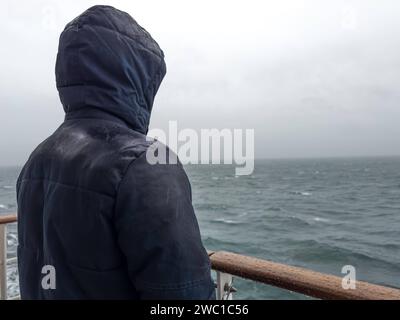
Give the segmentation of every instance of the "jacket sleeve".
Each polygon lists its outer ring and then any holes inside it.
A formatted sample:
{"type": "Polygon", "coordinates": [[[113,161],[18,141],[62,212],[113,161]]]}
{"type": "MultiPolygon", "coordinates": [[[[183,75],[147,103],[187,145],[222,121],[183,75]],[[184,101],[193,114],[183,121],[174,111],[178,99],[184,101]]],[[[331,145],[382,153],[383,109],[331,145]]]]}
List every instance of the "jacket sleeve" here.
{"type": "Polygon", "coordinates": [[[191,186],[181,164],[157,164],[151,165],[147,161],[144,153],[138,159],[134,160],[127,171],[119,187],[115,211],[115,225],[120,247],[127,260],[130,278],[141,299],[215,299],[214,285],[210,272],[210,262],[207,254],[202,244],[198,225],[191,202],[191,186]]]}

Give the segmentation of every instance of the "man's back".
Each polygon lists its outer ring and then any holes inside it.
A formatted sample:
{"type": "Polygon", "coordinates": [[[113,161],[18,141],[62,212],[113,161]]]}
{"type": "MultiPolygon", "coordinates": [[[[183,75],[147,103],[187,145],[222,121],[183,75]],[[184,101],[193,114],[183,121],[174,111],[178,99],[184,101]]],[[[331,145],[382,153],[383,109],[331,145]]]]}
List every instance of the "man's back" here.
{"type": "Polygon", "coordinates": [[[119,299],[162,298],[190,298],[205,299],[214,297],[208,257],[202,245],[196,219],[192,208],[190,184],[181,164],[149,164],[146,157],[147,148],[158,148],[159,143],[145,138],[154,97],[165,73],[162,51],[148,33],[142,29],[126,14],[111,7],[95,6],[67,25],[61,37],[56,69],[57,84],[66,115],[64,123],[34,151],[22,171],[17,183],[19,226],[19,265],[21,297],[31,299],[80,299],[103,298],[119,299]],[[48,285],[47,272],[55,272],[54,283],[48,285]]]}

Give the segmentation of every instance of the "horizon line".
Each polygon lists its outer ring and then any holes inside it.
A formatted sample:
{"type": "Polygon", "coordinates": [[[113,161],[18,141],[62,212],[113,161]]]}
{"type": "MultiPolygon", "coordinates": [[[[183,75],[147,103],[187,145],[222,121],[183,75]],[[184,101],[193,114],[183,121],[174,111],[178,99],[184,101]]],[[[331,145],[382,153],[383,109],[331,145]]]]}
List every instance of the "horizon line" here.
{"type": "MultiPolygon", "coordinates": [[[[390,155],[347,155],[325,156],[297,156],[289,157],[291,156],[283,157],[257,157],[253,159],[246,159],[249,160],[253,160],[255,161],[262,160],[316,160],[340,159],[362,159],[385,158],[400,158],[400,154],[394,154],[390,155]]],[[[0,168],[15,167],[21,167],[25,164],[0,164],[0,168]]],[[[213,164],[211,163],[207,164],[203,164],[200,163],[196,164],[185,164],[188,165],[224,165],[224,163],[218,164],[213,164]]],[[[212,159],[209,160],[212,161],[212,159]]]]}

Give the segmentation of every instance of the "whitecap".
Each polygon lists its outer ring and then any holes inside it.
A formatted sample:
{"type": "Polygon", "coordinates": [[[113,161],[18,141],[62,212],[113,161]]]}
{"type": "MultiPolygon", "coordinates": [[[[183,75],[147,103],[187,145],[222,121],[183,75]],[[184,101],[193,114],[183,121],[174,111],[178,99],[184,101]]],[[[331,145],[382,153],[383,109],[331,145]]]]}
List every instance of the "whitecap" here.
{"type": "Polygon", "coordinates": [[[3,204],[0,204],[0,209],[8,209],[8,206],[3,204]]]}
{"type": "Polygon", "coordinates": [[[327,219],[318,217],[314,217],[313,220],[316,222],[328,222],[331,220],[327,219]]]}
{"type": "Polygon", "coordinates": [[[291,191],[288,193],[295,195],[310,196],[313,194],[310,192],[303,192],[295,191],[291,191]]]}
{"type": "Polygon", "coordinates": [[[222,223],[231,224],[239,224],[242,222],[238,221],[232,220],[221,218],[217,218],[219,219],[214,219],[213,221],[222,223]]]}

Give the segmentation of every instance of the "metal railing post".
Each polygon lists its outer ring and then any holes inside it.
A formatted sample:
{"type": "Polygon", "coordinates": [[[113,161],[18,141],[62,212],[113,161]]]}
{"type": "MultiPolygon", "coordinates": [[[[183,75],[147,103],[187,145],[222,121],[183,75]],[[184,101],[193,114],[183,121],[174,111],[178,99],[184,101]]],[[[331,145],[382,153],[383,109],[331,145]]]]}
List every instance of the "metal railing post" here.
{"type": "Polygon", "coordinates": [[[216,299],[219,300],[233,300],[233,291],[234,293],[233,286],[233,279],[232,275],[218,271],[217,274],[217,286],[216,299]]]}
{"type": "Polygon", "coordinates": [[[0,224],[0,300],[6,300],[7,298],[7,247],[6,230],[7,226],[4,224],[0,224]]]}

